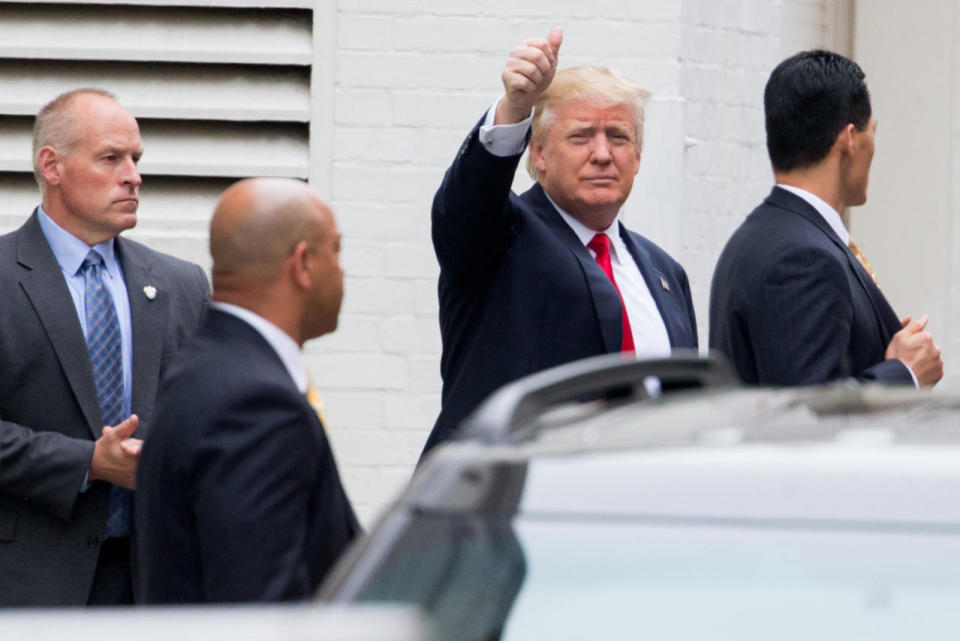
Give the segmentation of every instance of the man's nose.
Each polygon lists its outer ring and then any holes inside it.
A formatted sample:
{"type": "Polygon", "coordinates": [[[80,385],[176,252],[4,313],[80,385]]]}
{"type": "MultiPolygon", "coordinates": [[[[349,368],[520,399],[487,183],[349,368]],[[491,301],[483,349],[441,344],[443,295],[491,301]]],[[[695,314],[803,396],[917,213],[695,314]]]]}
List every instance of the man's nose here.
{"type": "Polygon", "coordinates": [[[612,157],[610,151],[610,144],[606,135],[602,133],[598,133],[592,140],[591,157],[591,161],[598,163],[609,163],[612,157]]]}
{"type": "Polygon", "coordinates": [[[136,162],[130,157],[124,164],[121,180],[123,184],[129,184],[136,187],[142,184],[142,179],[136,162]]]}

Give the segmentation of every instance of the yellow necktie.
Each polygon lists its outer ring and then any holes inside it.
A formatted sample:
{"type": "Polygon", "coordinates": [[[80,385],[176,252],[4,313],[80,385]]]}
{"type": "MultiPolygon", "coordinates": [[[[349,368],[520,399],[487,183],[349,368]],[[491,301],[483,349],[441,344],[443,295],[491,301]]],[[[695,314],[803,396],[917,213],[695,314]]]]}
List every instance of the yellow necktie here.
{"type": "Polygon", "coordinates": [[[879,282],[876,274],[869,262],[854,240],[851,238],[849,242],[849,248],[854,255],[873,280],[875,284],[879,286],[879,282]]]}
{"type": "Polygon", "coordinates": [[[308,370],[307,374],[308,384],[306,394],[306,400],[311,405],[320,421],[323,428],[326,429],[326,420],[323,411],[324,405],[318,389],[313,382],[312,377],[308,370]]]}

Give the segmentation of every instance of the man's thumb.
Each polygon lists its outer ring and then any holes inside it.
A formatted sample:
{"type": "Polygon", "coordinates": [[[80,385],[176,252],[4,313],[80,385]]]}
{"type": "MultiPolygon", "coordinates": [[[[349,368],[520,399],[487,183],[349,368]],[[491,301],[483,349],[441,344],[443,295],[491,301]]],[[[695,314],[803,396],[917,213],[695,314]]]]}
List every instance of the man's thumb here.
{"type": "Polygon", "coordinates": [[[137,414],[130,414],[132,415],[114,427],[121,438],[126,438],[132,435],[137,428],[139,421],[137,414]]]}
{"type": "Polygon", "coordinates": [[[555,57],[556,56],[563,40],[563,28],[555,25],[550,31],[547,37],[547,40],[552,49],[555,57]]]}

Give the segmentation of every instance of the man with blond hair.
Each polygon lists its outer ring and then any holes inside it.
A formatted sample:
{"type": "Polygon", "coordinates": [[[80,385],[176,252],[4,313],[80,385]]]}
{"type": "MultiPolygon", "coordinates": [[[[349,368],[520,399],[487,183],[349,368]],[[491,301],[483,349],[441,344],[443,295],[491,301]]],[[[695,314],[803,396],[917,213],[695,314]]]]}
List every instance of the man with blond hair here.
{"type": "Polygon", "coordinates": [[[131,502],[140,444],[152,416],[158,381],[164,365],[199,321],[209,291],[206,278],[200,267],[156,252],[118,235],[136,224],[141,178],[136,165],[143,151],[137,122],[109,93],[95,88],[67,92],[39,110],[34,129],[32,162],[43,200],[21,228],[0,238],[0,508],[0,606],[107,605],[133,602],[131,502]]]}
{"type": "Polygon", "coordinates": [[[468,136],[435,196],[432,214],[433,243],[441,268],[439,287],[443,387],[442,408],[424,451],[453,436],[460,421],[497,387],[530,373],[588,356],[623,351],[645,356],[667,356],[673,349],[697,347],[696,323],[686,275],[681,266],[650,240],[626,229],[620,221],[620,210],[630,193],[640,162],[646,92],[613,71],[597,67],[580,67],[556,72],[562,31],[555,27],[545,39],[529,39],[511,51],[501,78],[506,92],[468,136]],[[514,174],[529,137],[528,167],[537,184],[519,197],[510,191],[514,174]]]}

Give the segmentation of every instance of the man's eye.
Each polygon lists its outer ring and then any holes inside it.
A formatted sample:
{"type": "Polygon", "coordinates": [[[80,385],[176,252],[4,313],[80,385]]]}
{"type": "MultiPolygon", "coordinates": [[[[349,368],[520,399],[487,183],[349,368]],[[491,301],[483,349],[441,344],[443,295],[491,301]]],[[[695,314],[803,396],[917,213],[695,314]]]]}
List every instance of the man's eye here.
{"type": "Polygon", "coordinates": [[[568,139],[572,142],[576,144],[581,144],[586,142],[589,138],[584,134],[571,134],[568,139]]]}

